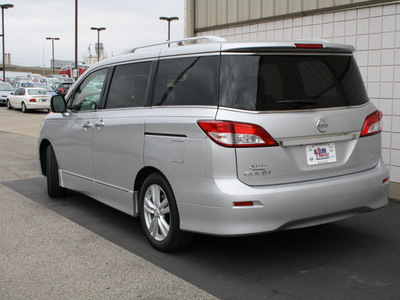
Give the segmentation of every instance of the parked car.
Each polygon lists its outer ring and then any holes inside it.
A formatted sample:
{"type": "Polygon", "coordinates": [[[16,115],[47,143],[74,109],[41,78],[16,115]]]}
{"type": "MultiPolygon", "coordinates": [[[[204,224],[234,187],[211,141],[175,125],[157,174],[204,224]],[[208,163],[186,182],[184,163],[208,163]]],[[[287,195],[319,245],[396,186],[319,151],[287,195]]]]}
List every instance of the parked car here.
{"type": "Polygon", "coordinates": [[[55,90],[53,91],[60,95],[66,95],[69,89],[72,85],[72,83],[61,82],[57,82],[52,85],[52,89],[55,90]]]}
{"type": "Polygon", "coordinates": [[[7,82],[0,82],[0,104],[6,104],[7,100],[7,98],[10,94],[14,92],[14,90],[11,84],[7,82]]]}
{"type": "Polygon", "coordinates": [[[42,172],[46,177],[49,197],[62,196],[65,188],[81,192],[130,215],[139,216],[147,238],[156,249],[163,251],[177,250],[188,246],[194,233],[228,236],[249,235],[316,225],[339,220],[361,213],[379,209],[388,203],[388,171],[381,154],[382,114],[369,99],[353,54],[355,47],[330,43],[322,40],[303,40],[294,42],[228,43],[217,37],[200,37],[194,39],[208,39],[211,43],[142,51],[99,62],[80,77],[66,97],[52,96],[51,113],[45,118],[39,140],[39,157],[42,172]]]}
{"type": "Polygon", "coordinates": [[[25,85],[23,86],[30,87],[42,88],[49,92],[50,96],[57,95],[57,94],[53,89],[52,87],[47,84],[38,82],[32,82],[25,85]]]}
{"type": "Polygon", "coordinates": [[[16,77],[6,77],[5,80],[5,82],[7,82],[11,84],[11,86],[13,82],[15,78],[16,77]]]}
{"type": "Polygon", "coordinates": [[[57,82],[61,82],[56,78],[43,78],[38,82],[42,83],[50,85],[50,86],[57,82]]]}
{"type": "Polygon", "coordinates": [[[24,83],[28,82],[32,82],[32,80],[31,79],[27,77],[23,77],[17,76],[13,81],[12,85],[14,89],[15,90],[19,88],[20,86],[21,88],[21,84],[24,83]]]}
{"type": "Polygon", "coordinates": [[[29,74],[26,76],[34,82],[39,82],[40,80],[41,79],[45,77],[39,74],[29,74]]]}
{"type": "Polygon", "coordinates": [[[22,87],[17,89],[14,94],[9,94],[7,101],[7,108],[9,109],[16,108],[21,109],[23,113],[25,113],[32,109],[38,110],[39,109],[45,109],[50,110],[50,102],[51,96],[49,92],[42,88],[26,87],[22,87]]]}

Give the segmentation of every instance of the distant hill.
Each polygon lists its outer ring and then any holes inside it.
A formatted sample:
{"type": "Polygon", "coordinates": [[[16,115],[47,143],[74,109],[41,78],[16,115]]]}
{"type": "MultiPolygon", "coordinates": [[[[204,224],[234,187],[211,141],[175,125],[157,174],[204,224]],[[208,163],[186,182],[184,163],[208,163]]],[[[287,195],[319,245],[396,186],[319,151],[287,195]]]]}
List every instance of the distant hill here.
{"type": "MultiPolygon", "coordinates": [[[[19,66],[10,64],[6,64],[5,69],[7,71],[19,72],[23,72],[39,74],[46,76],[49,74],[52,74],[52,70],[51,68],[33,67],[19,66]]],[[[55,69],[55,71],[54,73],[58,74],[60,70],[61,69],[55,69]]],[[[0,64],[0,72],[2,72],[3,71],[2,64],[0,64]]]]}

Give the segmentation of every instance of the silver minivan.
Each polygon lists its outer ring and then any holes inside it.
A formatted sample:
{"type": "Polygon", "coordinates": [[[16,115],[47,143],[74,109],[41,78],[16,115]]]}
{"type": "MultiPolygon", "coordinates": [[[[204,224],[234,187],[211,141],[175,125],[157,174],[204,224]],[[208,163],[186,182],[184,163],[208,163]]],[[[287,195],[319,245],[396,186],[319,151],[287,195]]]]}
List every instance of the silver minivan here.
{"type": "Polygon", "coordinates": [[[219,37],[203,37],[175,41],[178,46],[167,48],[145,47],[133,50],[128,54],[102,61],[86,71],[64,97],[53,96],[51,106],[52,113],[46,117],[39,137],[39,155],[42,174],[46,175],[49,197],[61,197],[67,188],[83,193],[130,215],[139,216],[148,240],[157,250],[170,251],[182,249],[190,244],[194,233],[228,236],[248,235],[323,224],[380,208],[388,203],[388,171],[381,157],[382,114],[369,99],[353,55],[353,46],[333,44],[323,40],[303,40],[295,42],[229,43],[219,37]],[[205,40],[209,43],[181,45],[195,40],[205,40]]]}

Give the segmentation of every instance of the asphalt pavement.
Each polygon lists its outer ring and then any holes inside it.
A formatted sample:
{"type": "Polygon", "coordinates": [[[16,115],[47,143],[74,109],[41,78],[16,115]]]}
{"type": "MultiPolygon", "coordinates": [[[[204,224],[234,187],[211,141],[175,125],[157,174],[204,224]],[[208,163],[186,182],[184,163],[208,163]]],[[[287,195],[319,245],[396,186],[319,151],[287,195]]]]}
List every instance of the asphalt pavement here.
{"type": "Polygon", "coordinates": [[[400,201],[400,184],[391,184],[390,196],[394,199],[388,206],[380,210],[323,226],[243,238],[222,238],[198,235],[188,250],[173,254],[160,253],[151,248],[141,230],[138,220],[108,207],[81,194],[70,192],[62,199],[51,199],[47,196],[45,178],[39,174],[36,144],[41,121],[46,114],[39,112],[25,114],[0,108],[0,299],[243,299],[400,299],[400,260],[398,256],[400,249],[400,201]]]}

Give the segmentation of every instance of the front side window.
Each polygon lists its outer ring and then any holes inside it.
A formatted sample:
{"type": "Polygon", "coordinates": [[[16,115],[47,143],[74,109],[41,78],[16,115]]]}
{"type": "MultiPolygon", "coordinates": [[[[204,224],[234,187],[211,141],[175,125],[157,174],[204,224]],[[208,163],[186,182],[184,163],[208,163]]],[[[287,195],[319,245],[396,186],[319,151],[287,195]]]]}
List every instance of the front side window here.
{"type": "Polygon", "coordinates": [[[206,56],[204,57],[195,57],[161,60],[159,64],[153,101],[153,105],[159,106],[166,105],[217,105],[218,98],[217,93],[218,80],[219,56],[206,56]]]}
{"type": "Polygon", "coordinates": [[[222,57],[221,68],[221,82],[220,105],[240,109],[261,111],[292,110],[326,108],[359,105],[368,101],[365,87],[358,68],[353,57],[346,55],[256,55],[246,56],[228,55],[222,57]]]}
{"type": "Polygon", "coordinates": [[[150,72],[151,62],[144,62],[138,63],[117,66],[115,69],[107,99],[106,108],[114,108],[137,107],[143,106],[148,85],[150,72]]]}
{"type": "Polygon", "coordinates": [[[108,69],[102,69],[92,73],[86,78],[83,81],[75,91],[72,97],[68,101],[69,105],[68,107],[75,112],[96,110],[99,105],[102,91],[108,69]]]}

